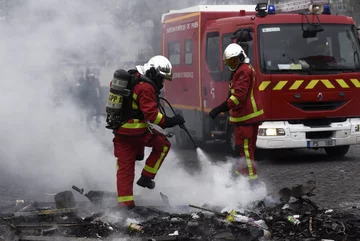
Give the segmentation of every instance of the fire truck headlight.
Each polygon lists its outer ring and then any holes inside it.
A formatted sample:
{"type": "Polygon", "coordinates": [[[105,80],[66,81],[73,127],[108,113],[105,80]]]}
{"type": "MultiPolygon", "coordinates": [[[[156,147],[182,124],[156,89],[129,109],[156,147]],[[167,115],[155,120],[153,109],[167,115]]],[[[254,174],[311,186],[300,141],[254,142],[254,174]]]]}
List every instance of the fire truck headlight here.
{"type": "Polygon", "coordinates": [[[258,135],[263,136],[284,136],[285,134],[285,130],[282,128],[260,128],[258,134],[258,135]]]}

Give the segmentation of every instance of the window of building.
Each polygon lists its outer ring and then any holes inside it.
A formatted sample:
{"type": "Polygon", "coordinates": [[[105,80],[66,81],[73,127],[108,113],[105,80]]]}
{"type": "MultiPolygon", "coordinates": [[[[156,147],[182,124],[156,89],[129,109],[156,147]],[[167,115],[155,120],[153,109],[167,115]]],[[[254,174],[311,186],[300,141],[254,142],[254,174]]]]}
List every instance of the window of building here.
{"type": "Polygon", "coordinates": [[[219,53],[220,53],[219,36],[219,32],[211,32],[207,34],[206,49],[206,62],[211,72],[212,71],[220,71],[220,57],[221,57],[219,53]]]}
{"type": "Polygon", "coordinates": [[[172,42],[168,44],[168,57],[172,65],[179,65],[180,63],[180,46],[180,42],[178,41],[174,42],[172,42]]]}
{"type": "Polygon", "coordinates": [[[193,60],[193,54],[192,41],[190,38],[189,40],[185,40],[185,44],[184,42],[185,48],[185,64],[190,65],[192,64],[193,60]]]}

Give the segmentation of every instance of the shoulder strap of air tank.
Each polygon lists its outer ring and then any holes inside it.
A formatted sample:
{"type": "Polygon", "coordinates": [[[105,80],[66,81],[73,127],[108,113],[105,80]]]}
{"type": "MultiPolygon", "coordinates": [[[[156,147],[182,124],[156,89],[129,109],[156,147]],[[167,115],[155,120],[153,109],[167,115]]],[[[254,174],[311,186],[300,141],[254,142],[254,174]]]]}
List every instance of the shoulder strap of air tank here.
{"type": "Polygon", "coordinates": [[[129,71],[129,75],[130,73],[132,80],[131,78],[132,87],[133,89],[135,85],[141,82],[145,82],[151,84],[154,88],[155,92],[158,93],[159,91],[153,80],[152,80],[146,76],[145,75],[141,75],[137,76],[135,75],[139,72],[134,73],[129,71]]]}
{"type": "Polygon", "coordinates": [[[144,75],[140,75],[139,79],[141,82],[145,82],[151,84],[154,88],[156,92],[157,93],[158,93],[158,89],[155,84],[154,81],[144,75]]]}
{"type": "MultiPolygon", "coordinates": [[[[134,75],[132,75],[131,80],[132,87],[131,94],[133,93],[133,89],[135,85],[141,82],[145,82],[151,84],[156,92],[158,106],[159,104],[159,98],[158,93],[159,95],[159,90],[155,84],[154,81],[147,77],[148,76],[142,75],[136,76],[136,74],[134,75]]],[[[136,73],[138,73],[137,70],[136,73]]],[[[130,71],[129,73],[131,74],[130,71]]]]}

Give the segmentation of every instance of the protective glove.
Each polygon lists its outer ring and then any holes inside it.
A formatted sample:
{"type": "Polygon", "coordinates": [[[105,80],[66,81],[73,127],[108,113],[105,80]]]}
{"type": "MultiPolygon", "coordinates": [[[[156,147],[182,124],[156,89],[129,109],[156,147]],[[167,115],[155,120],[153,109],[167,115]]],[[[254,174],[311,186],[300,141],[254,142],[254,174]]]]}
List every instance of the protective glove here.
{"type": "Polygon", "coordinates": [[[214,108],[209,112],[209,116],[213,119],[215,119],[220,113],[229,111],[228,105],[226,100],[225,102],[224,102],[220,105],[214,108]]]}
{"type": "Polygon", "coordinates": [[[183,125],[185,122],[184,118],[179,114],[174,115],[176,116],[171,117],[167,117],[166,115],[165,120],[165,121],[162,127],[163,129],[168,128],[169,128],[173,127],[177,125],[183,125]]]}

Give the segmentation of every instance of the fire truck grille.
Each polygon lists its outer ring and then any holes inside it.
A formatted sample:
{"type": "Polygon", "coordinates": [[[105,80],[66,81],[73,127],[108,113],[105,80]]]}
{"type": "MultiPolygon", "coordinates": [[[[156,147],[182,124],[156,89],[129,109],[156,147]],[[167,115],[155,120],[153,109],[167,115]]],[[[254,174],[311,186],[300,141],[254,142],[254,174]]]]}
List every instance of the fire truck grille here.
{"type": "Polygon", "coordinates": [[[291,124],[302,124],[306,126],[313,127],[326,126],[330,126],[332,122],[333,123],[337,123],[344,122],[348,119],[346,118],[327,118],[325,119],[314,119],[296,120],[289,120],[288,123],[291,124]]]}
{"type": "Polygon", "coordinates": [[[329,102],[292,102],[291,104],[295,107],[304,111],[330,111],[335,110],[342,106],[347,102],[345,101],[333,101],[329,102]]]}

